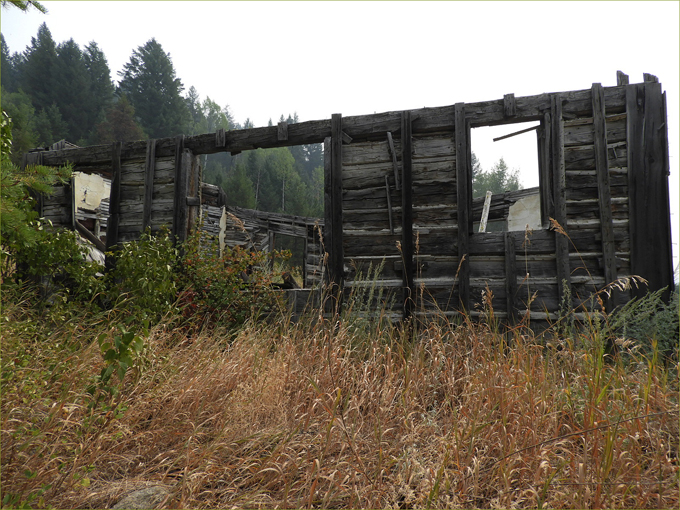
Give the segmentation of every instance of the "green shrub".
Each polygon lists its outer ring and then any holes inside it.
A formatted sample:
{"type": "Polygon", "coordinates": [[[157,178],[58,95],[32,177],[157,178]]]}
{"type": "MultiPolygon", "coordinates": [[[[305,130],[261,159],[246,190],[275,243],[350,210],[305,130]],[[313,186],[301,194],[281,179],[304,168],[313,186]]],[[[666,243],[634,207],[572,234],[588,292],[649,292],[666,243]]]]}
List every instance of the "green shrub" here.
{"type": "Polygon", "coordinates": [[[631,341],[646,355],[652,355],[655,343],[660,353],[667,357],[678,361],[678,344],[680,336],[680,331],[678,291],[672,292],[668,303],[663,302],[662,295],[666,289],[661,289],[655,292],[651,292],[640,299],[633,299],[613,312],[609,318],[606,333],[611,336],[631,341]]]}
{"type": "Polygon", "coordinates": [[[182,291],[181,303],[186,318],[199,318],[202,322],[211,321],[228,326],[236,326],[244,323],[247,318],[273,306],[275,301],[272,286],[273,280],[281,275],[268,269],[271,262],[270,257],[284,259],[291,255],[287,252],[277,252],[267,253],[247,250],[240,247],[226,248],[221,256],[215,246],[214,241],[196,233],[184,245],[184,254],[178,275],[182,291]]]}
{"type": "Polygon", "coordinates": [[[92,301],[104,288],[101,276],[102,267],[97,262],[87,262],[86,257],[88,252],[87,248],[79,243],[77,234],[73,231],[63,230],[45,229],[42,234],[39,242],[26,244],[22,249],[14,251],[13,259],[19,269],[13,273],[16,281],[23,279],[33,280],[40,283],[43,296],[53,303],[59,295],[65,300],[92,301]]]}
{"type": "Polygon", "coordinates": [[[154,236],[148,231],[143,234],[138,241],[124,243],[115,253],[115,267],[107,276],[107,293],[111,307],[124,308],[140,319],[148,319],[155,323],[171,309],[176,300],[178,288],[174,271],[178,258],[178,251],[174,246],[168,230],[164,230],[154,236]]]}

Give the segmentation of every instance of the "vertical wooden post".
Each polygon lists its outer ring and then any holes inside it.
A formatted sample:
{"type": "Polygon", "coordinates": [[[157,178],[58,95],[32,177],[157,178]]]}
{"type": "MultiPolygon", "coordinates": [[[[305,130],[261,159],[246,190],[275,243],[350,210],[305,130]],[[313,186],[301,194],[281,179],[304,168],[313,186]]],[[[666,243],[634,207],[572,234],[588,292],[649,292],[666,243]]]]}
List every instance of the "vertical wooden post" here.
{"type": "Polygon", "coordinates": [[[459,264],[458,274],[460,305],[462,313],[469,311],[470,307],[470,279],[469,256],[469,238],[471,227],[471,217],[470,212],[472,201],[471,178],[471,161],[468,155],[470,149],[469,145],[469,124],[465,117],[465,103],[457,103],[454,108],[455,120],[456,173],[457,193],[457,223],[458,233],[457,237],[459,264]]]}
{"type": "Polygon", "coordinates": [[[506,300],[507,320],[509,325],[514,325],[517,321],[517,309],[515,305],[515,301],[517,292],[517,275],[516,262],[515,237],[512,232],[504,232],[505,254],[505,258],[504,262],[505,268],[505,280],[506,300]]]}
{"type": "Polygon", "coordinates": [[[330,295],[337,299],[334,305],[334,311],[339,312],[342,301],[342,292],[344,272],[343,235],[342,212],[342,114],[333,114],[331,120],[331,138],[325,142],[326,151],[330,147],[330,154],[323,159],[329,163],[325,165],[325,195],[326,199],[325,208],[326,230],[326,248],[328,252],[328,288],[330,295]]]}
{"type": "MultiPolygon", "coordinates": [[[[598,189],[599,213],[600,217],[605,285],[609,284],[617,279],[617,275],[613,226],[613,215],[612,210],[608,161],[605,113],[605,101],[603,88],[601,84],[595,82],[592,86],[592,96],[594,143],[595,161],[598,189]]],[[[615,299],[605,299],[605,311],[610,312],[613,308],[615,299]]]]}
{"type": "Polygon", "coordinates": [[[105,266],[107,271],[112,269],[115,265],[115,259],[110,257],[108,253],[113,251],[117,244],[119,235],[118,231],[120,211],[121,191],[121,160],[122,142],[114,142],[112,145],[112,154],[111,158],[112,164],[112,178],[109,211],[109,217],[107,227],[107,231],[106,248],[107,252],[105,260],[105,266]]]}
{"type": "Polygon", "coordinates": [[[415,309],[415,298],[413,260],[414,256],[413,231],[412,192],[413,183],[412,176],[412,154],[413,150],[412,135],[412,120],[410,111],[403,111],[401,117],[402,173],[401,177],[402,197],[402,226],[401,253],[403,261],[402,311],[404,320],[411,317],[415,309]]]}
{"type": "Polygon", "coordinates": [[[539,165],[539,185],[540,195],[541,221],[543,228],[549,228],[549,218],[554,216],[553,182],[551,168],[550,164],[551,160],[551,117],[549,112],[545,112],[540,128],[537,131],[537,138],[539,165]]]}
{"type": "Polygon", "coordinates": [[[178,244],[182,242],[186,239],[186,231],[187,209],[186,199],[187,195],[187,171],[184,160],[184,135],[177,135],[175,142],[175,164],[174,187],[174,210],[172,231],[175,243],[178,244]]]}
{"type": "Polygon", "coordinates": [[[328,289],[332,289],[332,280],[330,272],[333,228],[332,229],[333,219],[332,194],[331,152],[332,150],[330,137],[324,138],[324,226],[323,237],[321,240],[321,251],[320,255],[324,257],[319,265],[322,267],[323,279],[323,283],[328,289]]]}
{"type": "Polygon", "coordinates": [[[621,71],[619,69],[617,72],[617,86],[628,85],[629,83],[629,76],[621,71]]]}
{"type": "Polygon", "coordinates": [[[143,220],[142,227],[144,231],[151,226],[151,220],[153,196],[155,165],[155,160],[156,140],[152,139],[147,141],[145,172],[143,215],[143,220]]]}
{"type": "MultiPolygon", "coordinates": [[[[564,134],[562,114],[562,102],[560,94],[554,94],[551,98],[552,142],[552,162],[553,198],[555,205],[555,214],[554,218],[563,230],[568,233],[567,228],[566,195],[566,178],[564,152],[564,134]]],[[[558,300],[562,298],[571,287],[569,255],[569,238],[565,235],[555,230],[558,300]]]]}
{"type": "Polygon", "coordinates": [[[186,198],[187,210],[187,225],[185,229],[185,235],[188,236],[194,228],[199,220],[201,200],[200,195],[200,177],[201,173],[200,162],[200,157],[188,151],[185,151],[185,161],[188,168],[187,183],[187,194],[186,198]]]}
{"type": "MultiPolygon", "coordinates": [[[[649,291],[655,291],[665,287],[673,288],[673,274],[670,235],[670,215],[668,189],[667,126],[663,98],[661,92],[661,85],[646,76],[646,82],[642,84],[628,85],[626,93],[629,188],[629,217],[631,264],[631,273],[647,278],[649,291]]],[[[639,288],[632,293],[641,298],[648,290],[644,288],[639,288]]],[[[664,300],[669,300],[670,292],[668,289],[663,295],[664,300]]]]}

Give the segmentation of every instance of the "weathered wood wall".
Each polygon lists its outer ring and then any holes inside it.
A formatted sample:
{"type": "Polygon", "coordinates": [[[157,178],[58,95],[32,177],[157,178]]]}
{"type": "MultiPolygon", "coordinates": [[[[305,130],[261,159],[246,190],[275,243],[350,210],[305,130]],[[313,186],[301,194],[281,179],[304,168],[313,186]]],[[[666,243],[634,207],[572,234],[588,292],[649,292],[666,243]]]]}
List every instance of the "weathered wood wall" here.
{"type": "MultiPolygon", "coordinates": [[[[620,277],[639,275],[649,280],[651,290],[673,285],[668,196],[668,162],[665,94],[655,76],[645,75],[644,83],[631,85],[621,72],[615,87],[594,84],[590,89],[517,98],[511,93],[498,100],[344,118],[336,113],[331,119],[288,125],[284,131],[278,126],[105,146],[51,150],[32,157],[52,166],[71,160],[78,170],[108,172],[113,176],[107,244],[111,245],[136,238],[145,227],[169,226],[180,241],[202,211],[205,229],[216,228],[226,198],[200,184],[199,154],[325,142],[325,210],[323,230],[306,219],[287,223],[253,213],[232,213],[250,226],[249,235],[237,240],[236,226],[232,224],[232,242],[242,243],[248,236],[264,249],[272,231],[287,230],[307,239],[306,284],[319,283],[322,267],[332,288],[345,288],[345,294],[358,287],[372,284],[359,279],[369,268],[384,264],[376,283],[387,291],[390,312],[403,317],[441,312],[452,316],[464,310],[474,316],[482,313],[485,292],[492,291],[495,314],[511,322],[530,312],[533,319],[556,318],[563,296],[571,295],[570,307],[576,307],[595,292],[620,277]],[[527,232],[473,232],[472,223],[479,218],[481,204],[472,200],[470,135],[472,127],[540,121],[536,131],[542,228],[527,232]]],[[[43,211],[65,224],[73,221],[66,211],[69,193],[65,190],[42,202],[43,211]]],[[[492,199],[492,217],[504,218],[516,197],[509,195],[492,199]]],[[[608,309],[638,293],[626,290],[603,302],[608,309]]]]}

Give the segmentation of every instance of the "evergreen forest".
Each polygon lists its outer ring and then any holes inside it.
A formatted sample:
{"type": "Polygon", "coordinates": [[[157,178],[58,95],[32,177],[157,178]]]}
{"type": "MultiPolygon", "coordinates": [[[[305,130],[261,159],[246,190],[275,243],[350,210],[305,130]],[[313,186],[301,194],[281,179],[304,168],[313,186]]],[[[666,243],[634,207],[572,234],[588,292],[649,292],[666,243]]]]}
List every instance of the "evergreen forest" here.
{"type": "MultiPolygon", "coordinates": [[[[23,52],[11,52],[2,36],[1,87],[2,108],[12,120],[15,163],[19,163],[22,154],[33,148],[45,147],[62,140],[83,146],[175,136],[179,134],[192,135],[213,132],[219,129],[246,129],[256,127],[248,117],[242,124],[235,120],[228,105],[220,105],[209,97],[202,98],[194,86],[187,87],[176,74],[171,57],[154,37],[132,51],[129,59],[114,81],[106,56],[94,40],[82,48],[73,39],[57,43],[44,22],[23,52]]],[[[203,181],[222,187],[230,205],[278,213],[315,217],[323,217],[323,150],[321,144],[249,151],[233,156],[227,152],[203,157],[203,181]]],[[[502,159],[489,171],[485,173],[473,153],[473,186],[482,196],[487,188],[496,193],[520,188],[517,170],[510,170],[502,159]]],[[[296,112],[279,116],[277,122],[295,123],[300,121],[296,112]]],[[[296,250],[291,239],[277,247],[296,250]]]]}

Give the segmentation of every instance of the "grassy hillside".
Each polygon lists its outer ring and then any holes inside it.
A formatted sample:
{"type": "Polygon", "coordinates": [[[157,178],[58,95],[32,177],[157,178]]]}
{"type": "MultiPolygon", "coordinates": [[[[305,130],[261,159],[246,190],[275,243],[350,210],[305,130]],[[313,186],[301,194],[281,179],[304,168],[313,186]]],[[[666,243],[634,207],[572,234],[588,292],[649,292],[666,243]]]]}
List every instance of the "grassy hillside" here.
{"type": "Polygon", "coordinates": [[[105,312],[57,303],[41,311],[34,291],[5,285],[2,292],[2,499],[4,507],[106,508],[136,489],[158,484],[171,490],[163,508],[678,508],[678,389],[677,358],[664,359],[652,343],[605,335],[600,325],[573,329],[560,336],[538,338],[520,327],[507,336],[468,322],[434,321],[409,331],[347,315],[333,324],[314,314],[293,324],[284,315],[231,328],[186,318],[181,310],[170,311],[153,327],[116,308],[105,312]],[[616,355],[605,349],[608,341],[618,346],[616,355]]]}

